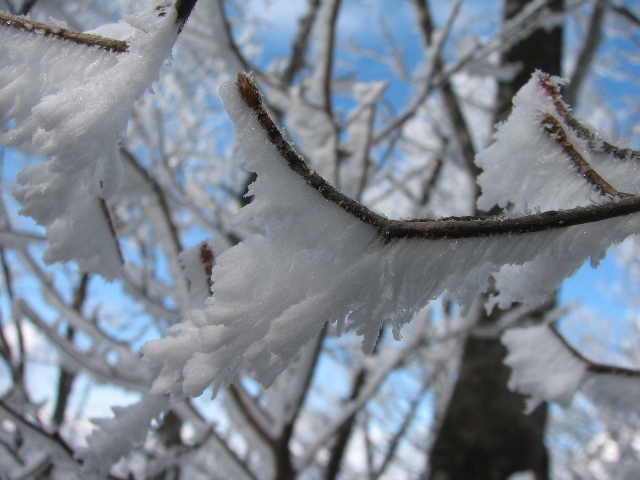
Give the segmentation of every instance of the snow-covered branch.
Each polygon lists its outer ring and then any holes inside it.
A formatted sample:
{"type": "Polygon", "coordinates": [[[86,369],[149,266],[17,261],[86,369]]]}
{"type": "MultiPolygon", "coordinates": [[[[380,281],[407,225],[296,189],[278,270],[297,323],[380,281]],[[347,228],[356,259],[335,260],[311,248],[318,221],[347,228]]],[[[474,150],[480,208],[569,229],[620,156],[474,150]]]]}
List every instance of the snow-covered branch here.
{"type": "Polygon", "coordinates": [[[0,28],[8,28],[12,27],[17,28],[25,32],[47,37],[51,37],[90,47],[97,47],[111,52],[120,53],[126,52],[128,48],[127,42],[86,33],[79,32],[65,28],[46,24],[41,22],[33,21],[25,17],[18,16],[0,12],[0,28]]]}
{"type": "Polygon", "coordinates": [[[567,406],[577,391],[581,390],[592,400],[609,409],[627,412],[640,413],[637,399],[640,392],[640,371],[590,361],[585,357],[567,341],[553,324],[544,324],[539,326],[509,330],[503,334],[502,339],[509,352],[505,362],[512,370],[509,386],[514,390],[529,396],[526,407],[531,412],[541,401],[554,401],[567,406]]]}
{"type": "MultiPolygon", "coordinates": [[[[215,390],[233,381],[239,371],[250,372],[267,387],[327,321],[337,321],[340,331],[353,329],[364,336],[363,348],[371,352],[383,321],[391,320],[395,334],[425,304],[443,294],[459,301],[465,311],[478,293],[489,289],[488,277],[495,275],[499,293],[487,303],[505,308],[515,301],[536,306],[590,256],[596,261],[603,256],[607,247],[638,231],[640,196],[603,197],[572,165],[563,147],[545,127],[544,115],[555,113],[554,98],[544,87],[543,74],[537,72],[515,99],[514,114],[498,131],[496,143],[479,156],[487,184],[497,189],[485,191],[481,201],[501,204],[500,195],[516,200],[526,209],[529,190],[518,182],[522,175],[539,176],[547,189],[534,188],[530,201],[547,212],[484,218],[471,217],[401,221],[385,219],[340,192],[307,166],[266,113],[259,91],[249,77],[241,73],[221,88],[224,104],[234,124],[249,170],[257,172],[259,180],[250,187],[256,199],[241,210],[237,221],[253,224],[267,232],[250,238],[218,256],[212,277],[214,295],[201,311],[193,311],[163,339],[146,345],[143,352],[152,363],[165,365],[154,387],[155,391],[197,395],[212,382],[215,390]],[[196,350],[166,360],[168,352],[179,346],[194,345],[196,350]],[[536,173],[532,155],[546,169],[536,173]],[[552,210],[547,207],[554,201],[568,210],[552,210]],[[537,201],[541,194],[547,194],[546,204],[537,201]],[[176,378],[183,378],[181,387],[175,383],[176,378]]],[[[639,190],[632,182],[630,191],[639,190]]]]}
{"type": "MultiPolygon", "coordinates": [[[[608,203],[596,206],[579,207],[562,211],[549,211],[542,213],[512,217],[454,217],[438,219],[391,220],[375,213],[356,201],[345,195],[308,167],[304,160],[284,137],[263,106],[261,94],[253,81],[240,71],[237,78],[237,86],[244,103],[253,110],[260,125],[289,168],[325,198],[362,221],[374,227],[385,242],[400,238],[417,238],[430,239],[447,238],[452,239],[478,237],[493,235],[516,235],[537,232],[557,228],[562,228],[594,222],[631,214],[640,211],[640,196],[621,194],[612,187],[589,166],[570,143],[560,125],[551,114],[544,115],[545,128],[549,131],[549,138],[560,144],[565,153],[577,164],[580,172],[606,193],[617,198],[608,203]]],[[[538,74],[543,85],[550,82],[549,76],[538,74]]],[[[628,155],[638,155],[637,151],[628,155]]]]}

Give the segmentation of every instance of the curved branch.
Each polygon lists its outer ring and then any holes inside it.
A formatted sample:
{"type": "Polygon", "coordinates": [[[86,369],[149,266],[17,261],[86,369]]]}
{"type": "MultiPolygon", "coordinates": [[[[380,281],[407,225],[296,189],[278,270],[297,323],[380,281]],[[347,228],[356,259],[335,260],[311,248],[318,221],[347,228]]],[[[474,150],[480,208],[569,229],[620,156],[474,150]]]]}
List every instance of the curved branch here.
{"type": "Polygon", "coordinates": [[[617,201],[560,211],[551,211],[516,217],[452,217],[437,219],[391,220],[375,213],[356,201],[345,195],[308,167],[304,160],[287,141],[269,116],[262,103],[262,97],[254,82],[245,73],[239,72],[237,76],[237,84],[240,95],[247,106],[252,109],[269,140],[274,146],[290,168],[326,199],[334,203],[340,208],[377,229],[382,239],[386,242],[400,238],[414,238],[429,239],[448,238],[452,239],[500,235],[506,235],[532,233],[550,229],[567,227],[600,221],[640,212],[640,195],[627,195],[616,197],[617,201]]]}

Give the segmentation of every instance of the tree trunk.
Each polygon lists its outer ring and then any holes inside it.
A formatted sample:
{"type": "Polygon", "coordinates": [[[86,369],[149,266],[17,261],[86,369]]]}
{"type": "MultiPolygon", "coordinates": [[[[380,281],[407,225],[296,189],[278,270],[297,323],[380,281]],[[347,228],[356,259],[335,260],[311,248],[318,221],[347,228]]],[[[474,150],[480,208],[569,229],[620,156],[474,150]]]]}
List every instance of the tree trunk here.
{"type": "MultiPolygon", "coordinates": [[[[506,352],[499,339],[469,336],[465,342],[459,374],[446,415],[430,455],[430,480],[506,479],[515,472],[532,471],[538,479],[548,479],[548,457],[544,442],[544,427],[546,419],[546,405],[542,405],[530,415],[525,415],[523,398],[507,389],[507,381],[511,371],[502,363],[506,352]]],[[[522,70],[510,83],[500,83],[494,118],[496,122],[504,120],[510,114],[512,97],[528,80],[536,68],[554,75],[561,75],[562,29],[559,25],[551,30],[542,29],[534,31],[531,35],[514,46],[503,55],[503,62],[521,64],[522,70]]],[[[530,0],[505,0],[505,19],[511,18],[528,4],[530,0]]],[[[482,323],[494,323],[502,313],[497,311],[482,319],[482,323]]],[[[562,0],[551,3],[553,9],[562,10],[562,0]]]]}

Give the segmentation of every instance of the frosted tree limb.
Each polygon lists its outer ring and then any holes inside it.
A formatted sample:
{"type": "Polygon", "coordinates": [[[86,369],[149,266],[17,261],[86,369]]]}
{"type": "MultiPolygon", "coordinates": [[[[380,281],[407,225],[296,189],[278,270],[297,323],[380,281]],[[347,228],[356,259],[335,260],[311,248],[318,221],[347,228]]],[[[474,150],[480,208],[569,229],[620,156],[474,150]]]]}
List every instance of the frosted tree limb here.
{"type": "MultiPolygon", "coordinates": [[[[26,32],[52,37],[91,47],[96,47],[117,53],[123,53],[128,51],[128,45],[126,41],[118,40],[96,35],[79,32],[65,28],[30,20],[28,18],[0,12],[0,25],[7,27],[12,27],[20,29],[26,32]]],[[[181,25],[180,30],[186,22],[198,0],[177,0],[175,6],[177,13],[176,23],[181,25]]],[[[157,9],[166,8],[158,6],[157,9]]]]}
{"type": "Polygon", "coordinates": [[[632,369],[594,362],[588,359],[569,343],[559,331],[554,322],[548,326],[553,333],[564,345],[571,354],[586,364],[586,370],[590,372],[604,374],[618,375],[633,378],[640,379],[640,370],[632,369]]]}
{"type": "Polygon", "coordinates": [[[573,116],[562,99],[558,87],[553,83],[548,75],[541,73],[539,76],[541,85],[552,99],[557,112],[570,128],[575,132],[578,137],[587,141],[589,147],[593,152],[605,154],[609,155],[619,160],[627,160],[640,161],[640,151],[634,150],[627,148],[620,148],[612,144],[605,141],[586,127],[573,116]]]}
{"type": "MultiPolygon", "coordinates": [[[[453,129],[462,155],[470,173],[475,177],[480,173],[479,167],[474,163],[474,159],[476,152],[474,147],[470,130],[462,111],[459,100],[450,81],[448,79],[443,82],[440,88],[449,119],[454,128],[453,129]]],[[[430,45],[434,42],[434,35],[435,31],[428,2],[425,0],[414,0],[415,7],[418,15],[420,31],[425,48],[429,49],[430,45]]],[[[441,53],[442,52],[438,51],[434,60],[436,70],[441,71],[444,65],[441,53]]],[[[449,23],[457,16],[462,2],[456,2],[452,8],[449,23]]],[[[447,24],[448,29],[452,28],[447,24]]],[[[436,42],[440,41],[436,38],[436,42]]]]}
{"type": "Polygon", "coordinates": [[[320,433],[314,443],[306,447],[305,452],[298,463],[298,470],[300,471],[310,465],[312,461],[323,446],[327,445],[330,439],[332,439],[352,416],[356,414],[380,387],[384,380],[387,379],[389,374],[405,362],[408,356],[416,351],[419,347],[423,345],[425,340],[423,336],[419,335],[414,335],[407,343],[404,347],[390,356],[386,363],[376,370],[374,374],[363,387],[359,395],[344,405],[342,410],[337,418],[320,433]]]}
{"type": "Polygon", "coordinates": [[[255,83],[245,73],[239,72],[237,76],[238,91],[246,105],[253,110],[258,121],[269,139],[291,170],[304,179],[306,183],[320,193],[323,197],[364,222],[374,227],[385,241],[401,238],[415,238],[430,239],[447,238],[451,239],[480,237],[494,235],[517,235],[596,222],[640,212],[640,196],[634,195],[618,196],[619,200],[596,205],[556,211],[550,211],[516,217],[451,217],[436,219],[392,220],[375,213],[356,201],[346,196],[308,167],[304,160],[284,137],[279,129],[271,119],[263,105],[262,97],[255,83]]]}
{"type": "Polygon", "coordinates": [[[12,27],[20,29],[26,32],[57,38],[92,47],[96,47],[117,53],[122,53],[128,51],[128,44],[124,41],[107,38],[101,36],[83,33],[68,29],[30,20],[26,17],[22,17],[0,12],[0,24],[4,27],[12,27]]]}
{"type": "Polygon", "coordinates": [[[599,190],[601,194],[606,195],[623,197],[627,197],[630,195],[618,191],[594,170],[584,157],[580,153],[569,139],[567,134],[560,122],[550,114],[543,114],[543,125],[546,130],[555,141],[559,144],[563,151],[571,160],[578,169],[578,173],[599,190]]]}
{"type": "Polygon", "coordinates": [[[508,350],[508,355],[503,362],[513,370],[509,382],[509,388],[528,396],[526,410],[531,411],[543,401],[553,401],[565,406],[569,404],[577,391],[583,391],[590,399],[599,404],[616,410],[640,413],[636,400],[640,389],[640,371],[591,361],[570,345],[553,324],[544,324],[532,327],[507,330],[503,335],[501,340],[508,350]]]}

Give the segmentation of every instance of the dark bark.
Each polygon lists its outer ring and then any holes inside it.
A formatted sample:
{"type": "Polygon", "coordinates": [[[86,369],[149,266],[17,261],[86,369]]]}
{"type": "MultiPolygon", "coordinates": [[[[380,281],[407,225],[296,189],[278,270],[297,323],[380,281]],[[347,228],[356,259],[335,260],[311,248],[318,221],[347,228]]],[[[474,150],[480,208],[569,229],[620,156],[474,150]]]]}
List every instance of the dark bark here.
{"type": "MultiPolygon", "coordinates": [[[[459,375],[446,415],[430,455],[430,479],[437,480],[487,479],[497,480],[506,479],[515,472],[532,471],[538,479],[548,479],[548,457],[544,442],[544,429],[546,418],[546,405],[542,405],[530,415],[525,415],[523,398],[507,389],[507,383],[510,372],[503,362],[506,351],[498,338],[478,338],[470,335],[465,342],[459,375]]],[[[502,62],[518,64],[522,67],[512,82],[500,83],[494,119],[498,122],[506,119],[511,109],[511,98],[528,81],[535,68],[553,75],[561,75],[562,27],[556,27],[549,30],[539,29],[504,53],[502,62]]],[[[511,18],[528,4],[530,0],[505,0],[505,19],[511,18]]],[[[487,323],[494,323],[502,312],[495,312],[481,320],[487,323]]],[[[551,4],[554,9],[562,10],[562,1],[557,0],[551,4]]],[[[538,311],[541,316],[545,309],[538,311]]]]}
{"type": "MultiPolygon", "coordinates": [[[[339,431],[334,444],[331,450],[330,458],[325,471],[325,480],[334,480],[340,471],[340,467],[355,424],[356,415],[354,414],[345,423],[339,431]]],[[[349,400],[353,400],[357,398],[366,380],[366,371],[362,369],[357,372],[354,380],[349,400]]]]}

